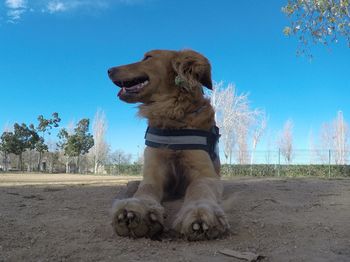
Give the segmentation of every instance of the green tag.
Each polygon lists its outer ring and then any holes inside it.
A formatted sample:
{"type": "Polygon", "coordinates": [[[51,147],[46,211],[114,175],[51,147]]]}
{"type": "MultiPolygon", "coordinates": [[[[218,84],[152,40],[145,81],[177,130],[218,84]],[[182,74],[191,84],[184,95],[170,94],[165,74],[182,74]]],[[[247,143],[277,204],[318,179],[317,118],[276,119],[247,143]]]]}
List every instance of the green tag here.
{"type": "Polygon", "coordinates": [[[182,78],[178,75],[175,78],[175,84],[180,87],[184,88],[184,89],[188,91],[191,89],[188,86],[187,82],[182,78]]]}
{"type": "Polygon", "coordinates": [[[175,84],[178,86],[183,86],[185,82],[178,74],[175,78],[175,84]]]}

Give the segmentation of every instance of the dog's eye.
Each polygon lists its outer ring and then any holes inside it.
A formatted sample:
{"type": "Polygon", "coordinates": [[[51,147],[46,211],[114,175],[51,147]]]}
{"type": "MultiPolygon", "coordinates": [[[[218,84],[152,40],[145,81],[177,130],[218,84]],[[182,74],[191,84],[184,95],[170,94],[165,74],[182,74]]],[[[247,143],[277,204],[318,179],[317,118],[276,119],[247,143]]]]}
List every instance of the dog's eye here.
{"type": "Polygon", "coordinates": [[[143,61],[145,61],[152,57],[153,56],[147,55],[143,58],[142,62],[143,61]]]}

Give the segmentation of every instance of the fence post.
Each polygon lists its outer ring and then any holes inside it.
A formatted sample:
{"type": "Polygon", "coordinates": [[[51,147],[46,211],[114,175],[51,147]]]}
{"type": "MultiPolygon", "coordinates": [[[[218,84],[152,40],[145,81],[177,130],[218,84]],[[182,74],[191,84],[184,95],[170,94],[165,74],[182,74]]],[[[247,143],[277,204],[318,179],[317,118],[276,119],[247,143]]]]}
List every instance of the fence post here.
{"type": "Polygon", "coordinates": [[[251,157],[250,162],[250,176],[252,176],[253,170],[253,166],[252,168],[253,164],[253,151],[252,150],[251,155],[250,159],[251,157]]]}
{"type": "Polygon", "coordinates": [[[331,175],[331,151],[330,148],[328,153],[330,154],[328,154],[329,158],[328,166],[329,168],[328,167],[329,171],[329,174],[328,175],[330,179],[331,175]]]}
{"type": "Polygon", "coordinates": [[[280,149],[279,147],[278,154],[278,176],[280,176],[280,149]]]}
{"type": "Polygon", "coordinates": [[[119,153],[118,158],[118,175],[120,175],[120,169],[121,157],[119,153]]]}

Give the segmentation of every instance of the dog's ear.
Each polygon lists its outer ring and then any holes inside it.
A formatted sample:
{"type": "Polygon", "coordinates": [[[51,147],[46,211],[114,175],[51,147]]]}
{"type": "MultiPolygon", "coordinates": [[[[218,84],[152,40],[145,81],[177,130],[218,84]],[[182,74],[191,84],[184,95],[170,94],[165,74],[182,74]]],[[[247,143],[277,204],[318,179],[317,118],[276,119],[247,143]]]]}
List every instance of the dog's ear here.
{"type": "Polygon", "coordinates": [[[208,89],[212,89],[211,71],[211,67],[209,62],[207,58],[200,54],[194,51],[189,50],[178,51],[177,55],[173,61],[173,67],[177,75],[175,81],[177,85],[181,85],[187,89],[192,89],[198,86],[204,86],[208,88],[208,89]]]}

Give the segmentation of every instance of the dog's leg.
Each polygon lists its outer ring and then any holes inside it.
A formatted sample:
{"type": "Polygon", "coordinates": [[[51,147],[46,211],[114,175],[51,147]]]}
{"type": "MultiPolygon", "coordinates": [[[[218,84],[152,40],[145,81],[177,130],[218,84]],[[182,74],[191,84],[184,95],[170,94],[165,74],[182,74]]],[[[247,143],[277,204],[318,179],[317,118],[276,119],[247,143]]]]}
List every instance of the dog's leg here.
{"type": "Polygon", "coordinates": [[[218,177],[213,166],[210,166],[210,162],[206,161],[200,161],[197,165],[195,160],[192,160],[193,166],[187,171],[189,172],[188,176],[191,181],[186,191],[184,203],[174,222],[174,229],[190,241],[210,239],[218,238],[224,235],[228,232],[229,226],[224,212],[219,204],[223,190],[221,182],[218,177]]]}
{"type": "Polygon", "coordinates": [[[112,208],[113,220],[112,224],[116,233],[121,236],[144,237],[157,238],[163,229],[164,210],[160,203],[163,196],[163,190],[166,167],[166,163],[158,160],[156,153],[152,149],[146,148],[145,153],[144,177],[138,189],[132,198],[115,201],[112,208]]]}

